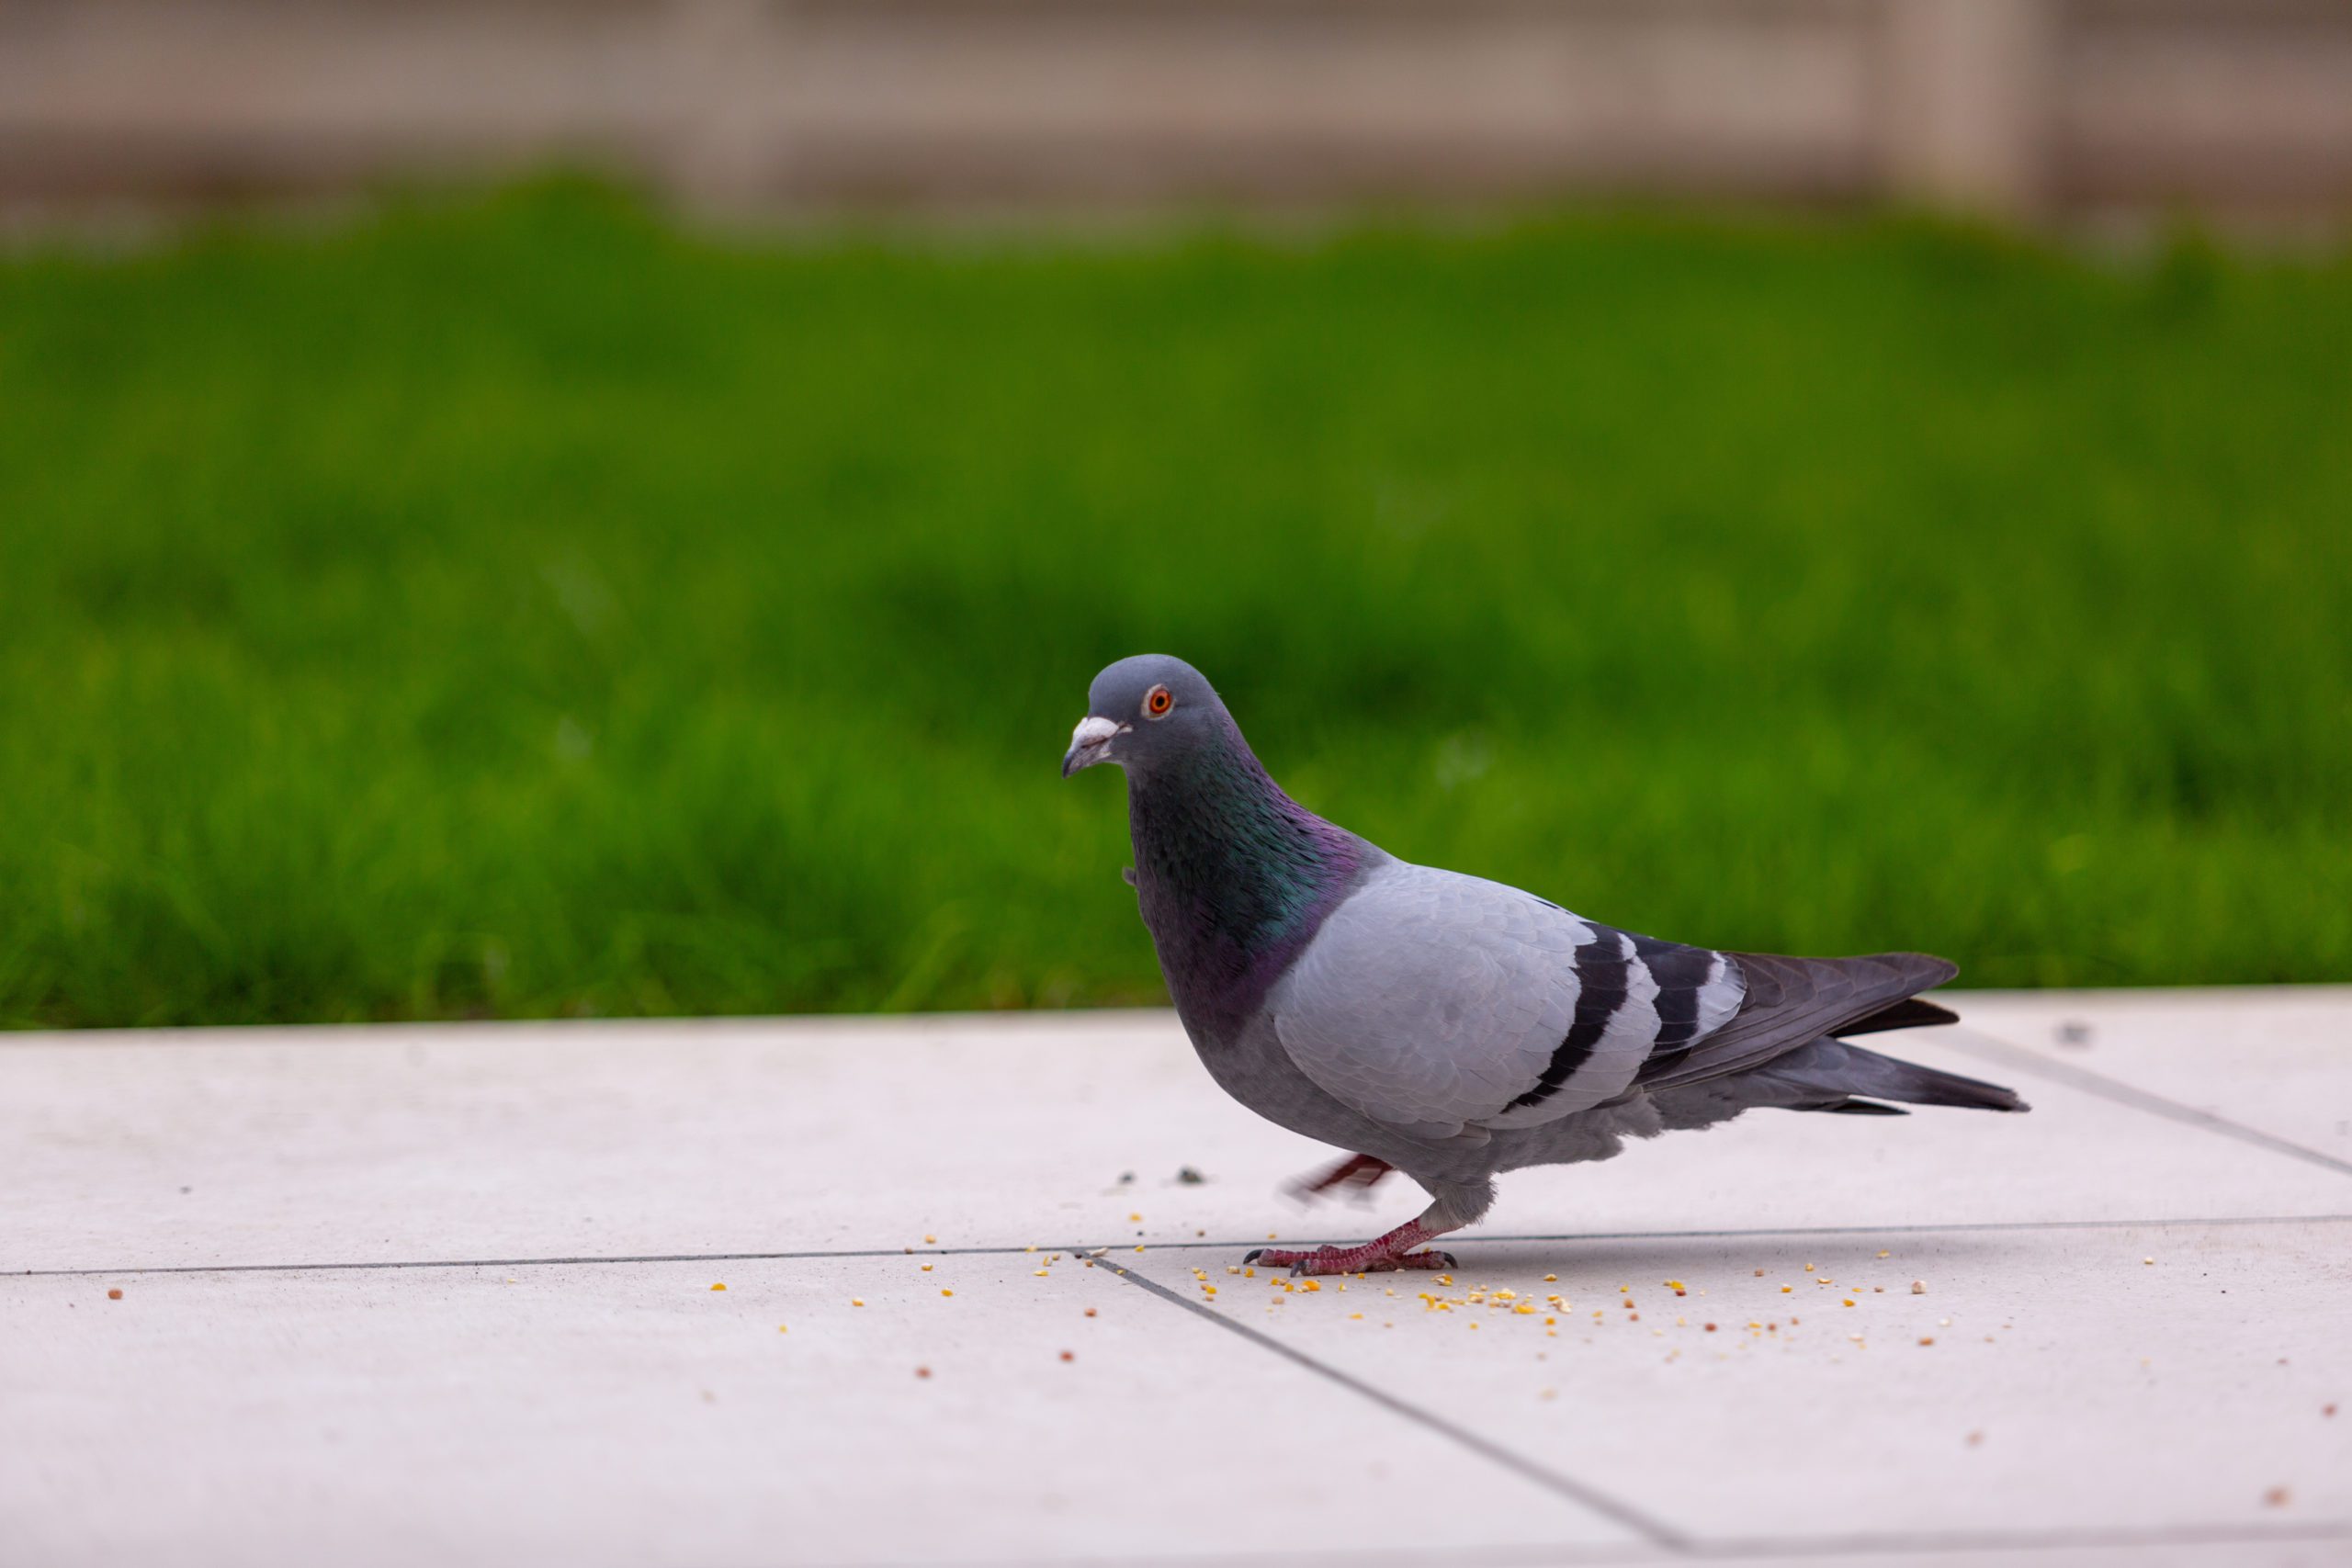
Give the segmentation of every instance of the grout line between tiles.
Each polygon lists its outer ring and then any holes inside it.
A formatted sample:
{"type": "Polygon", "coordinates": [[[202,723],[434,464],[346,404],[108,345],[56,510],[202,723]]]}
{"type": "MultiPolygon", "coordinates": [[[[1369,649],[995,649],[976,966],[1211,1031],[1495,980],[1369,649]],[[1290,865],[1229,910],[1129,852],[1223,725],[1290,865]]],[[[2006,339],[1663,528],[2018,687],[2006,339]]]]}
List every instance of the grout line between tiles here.
{"type": "Polygon", "coordinates": [[[1205,1307],[1153,1280],[1107,1259],[1096,1260],[1125,1282],[1244,1339],[1442,1437],[1470,1452],[1577,1504],[1665,1550],[1679,1553],[1690,1550],[1690,1537],[1654,1517],[1569,1475],[1544,1466],[1423,1407],[1405,1400],[1227,1315],[1205,1307]]]}
{"type": "MultiPolygon", "coordinates": [[[[1079,1258],[1129,1244],[1099,1245],[887,1247],[628,1255],[593,1255],[444,1259],[413,1259],[2,1269],[0,1278],[73,1278],[117,1275],[175,1275],[606,1266],[874,1258],[1021,1256],[1032,1252],[1058,1252],[1079,1258]]],[[[1692,1241],[1790,1236],[1872,1236],[2058,1231],[2245,1227],[2285,1224],[2352,1224],[2352,1213],[2239,1216],[2187,1216],[2100,1220],[1986,1222],[1813,1227],[1800,1226],[1501,1235],[1451,1238],[1464,1248],[1521,1244],[1566,1244],[1634,1240],[1692,1241]]],[[[1241,1251],[1263,1243],[1247,1240],[1196,1240],[1146,1244],[1154,1251],[1241,1251]]]]}
{"type": "Polygon", "coordinates": [[[1947,1043],[1965,1053],[2006,1065],[2151,1114],[2211,1132],[2345,1175],[2352,1175],[2352,1162],[2149,1091],[2068,1062],[2058,1061],[1981,1030],[1962,1027],[1946,1037],[1947,1043]]]}

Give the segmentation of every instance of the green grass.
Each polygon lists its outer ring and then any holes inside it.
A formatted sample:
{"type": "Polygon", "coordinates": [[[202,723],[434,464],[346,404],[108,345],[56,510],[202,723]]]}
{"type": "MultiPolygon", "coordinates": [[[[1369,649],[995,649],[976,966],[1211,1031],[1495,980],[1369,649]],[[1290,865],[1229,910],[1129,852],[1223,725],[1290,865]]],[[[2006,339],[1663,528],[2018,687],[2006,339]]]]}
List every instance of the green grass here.
{"type": "Polygon", "coordinates": [[[1158,976],[1126,888],[1124,796],[1108,769],[1061,782],[1056,763],[1098,666],[1136,649],[1181,652],[1217,680],[1269,765],[1304,800],[1406,856],[1510,880],[1612,922],[1711,943],[1826,953],[1911,945],[1952,954],[1975,984],[2142,984],[2352,979],[2352,265],[2229,259],[2190,244],[2126,265],[1898,220],[1773,224],[1588,216],[1454,234],[1373,226],[1307,241],[1209,235],[1110,243],[719,239],[666,224],[620,197],[558,184],[312,232],[226,231],[120,257],[26,252],[0,259],[0,1022],[71,1025],[1072,1004],[1156,999],[1158,976]]]}

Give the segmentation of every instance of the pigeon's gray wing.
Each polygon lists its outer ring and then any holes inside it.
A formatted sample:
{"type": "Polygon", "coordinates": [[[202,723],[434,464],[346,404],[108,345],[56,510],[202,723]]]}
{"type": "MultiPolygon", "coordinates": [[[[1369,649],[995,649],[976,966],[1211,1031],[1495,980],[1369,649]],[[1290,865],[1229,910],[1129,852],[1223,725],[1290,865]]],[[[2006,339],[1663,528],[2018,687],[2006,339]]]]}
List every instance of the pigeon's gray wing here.
{"type": "Polygon", "coordinates": [[[1655,1049],[1681,1047],[1732,1016],[1742,995],[1737,973],[1721,954],[1641,939],[1582,919],[1525,892],[1477,878],[1395,861],[1381,866],[1332,914],[1270,993],[1267,1004],[1281,1047],[1311,1082],[1363,1115],[1428,1138],[1484,1137],[1487,1130],[1536,1124],[1588,1108],[1623,1091],[1655,1049]]]}
{"type": "Polygon", "coordinates": [[[1655,1056],[1638,1075],[1634,1086],[1645,1090],[1666,1089],[1748,1071],[1826,1035],[1954,1021],[1951,1013],[1930,1003],[1911,1001],[1915,994],[1954,978],[1958,968],[1947,960],[1925,954],[1899,953],[1844,958],[1801,958],[1749,953],[1728,954],[1747,978],[1746,994],[1736,1013],[1719,1029],[1701,1035],[1688,1050],[1655,1056]]]}

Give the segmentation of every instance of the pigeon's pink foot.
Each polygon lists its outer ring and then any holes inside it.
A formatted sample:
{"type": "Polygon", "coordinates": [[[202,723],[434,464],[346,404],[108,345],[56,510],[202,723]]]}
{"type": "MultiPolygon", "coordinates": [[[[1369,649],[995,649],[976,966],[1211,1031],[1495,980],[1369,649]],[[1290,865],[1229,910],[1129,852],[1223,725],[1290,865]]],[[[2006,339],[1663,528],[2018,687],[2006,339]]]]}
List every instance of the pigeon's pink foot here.
{"type": "Polygon", "coordinates": [[[1244,1263],[1289,1268],[1294,1275],[1321,1276],[1418,1269],[1451,1269],[1458,1267],[1451,1255],[1435,1249],[1410,1250],[1436,1234],[1417,1219],[1364,1245],[1345,1249],[1328,1246],[1309,1251],[1256,1248],[1245,1257],[1244,1263]]]}
{"type": "Polygon", "coordinates": [[[1415,1269],[1453,1269],[1459,1267],[1450,1254],[1435,1249],[1399,1254],[1383,1251],[1370,1245],[1352,1248],[1327,1247],[1306,1252],[1266,1248],[1253,1251],[1245,1258],[1245,1263],[1288,1268],[1295,1276],[1325,1276],[1415,1269]]]}
{"type": "Polygon", "coordinates": [[[1294,1196],[1310,1201],[1335,1189],[1352,1189],[1359,1192],[1366,1192],[1395,1169],[1393,1166],[1374,1156],[1357,1154],[1316,1175],[1300,1179],[1288,1189],[1294,1196]]]}

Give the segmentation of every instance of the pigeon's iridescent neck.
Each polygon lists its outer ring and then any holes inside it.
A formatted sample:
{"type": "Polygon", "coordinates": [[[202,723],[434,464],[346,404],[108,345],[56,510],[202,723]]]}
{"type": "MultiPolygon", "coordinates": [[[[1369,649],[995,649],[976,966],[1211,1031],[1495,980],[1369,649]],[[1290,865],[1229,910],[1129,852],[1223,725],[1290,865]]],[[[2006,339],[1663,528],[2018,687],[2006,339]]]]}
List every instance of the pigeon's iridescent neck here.
{"type": "Polygon", "coordinates": [[[1173,998],[1187,1024],[1223,1036],[1254,1012],[1267,991],[1346,895],[1373,849],[1354,835],[1316,816],[1281,791],[1229,722],[1221,739],[1130,779],[1130,813],[1139,899],[1173,998]]]}

